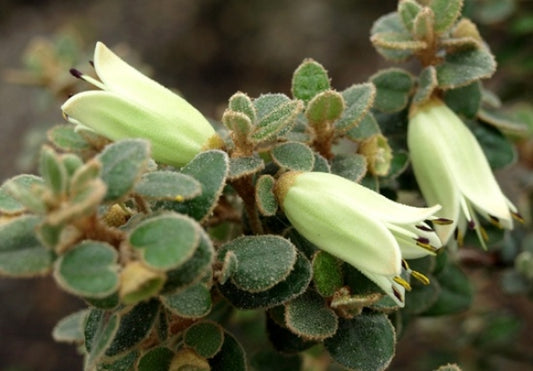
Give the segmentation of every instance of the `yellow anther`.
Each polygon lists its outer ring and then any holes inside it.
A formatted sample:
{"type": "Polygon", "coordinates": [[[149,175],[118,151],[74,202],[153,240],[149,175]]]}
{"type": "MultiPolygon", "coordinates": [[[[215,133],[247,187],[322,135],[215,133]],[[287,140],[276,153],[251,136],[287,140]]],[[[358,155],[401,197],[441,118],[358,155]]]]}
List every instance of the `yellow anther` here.
{"type": "Polygon", "coordinates": [[[430,279],[421,273],[416,271],[411,271],[410,273],[413,278],[425,285],[429,285],[430,283],[430,279]]]}
{"type": "Polygon", "coordinates": [[[416,243],[416,245],[432,253],[436,253],[438,250],[438,249],[431,245],[432,244],[421,242],[417,240],[416,243]]]}
{"type": "Polygon", "coordinates": [[[462,232],[458,230],[457,229],[457,234],[456,238],[458,246],[461,247],[463,246],[464,242],[464,236],[462,232]]]}
{"type": "Polygon", "coordinates": [[[489,220],[491,224],[501,229],[502,227],[502,226],[498,219],[497,218],[490,215],[489,216],[489,220]]]}
{"type": "Polygon", "coordinates": [[[396,276],[393,278],[394,282],[395,282],[402,286],[408,291],[412,290],[411,289],[411,287],[409,283],[405,280],[399,276],[396,276]]]}
{"type": "Polygon", "coordinates": [[[524,219],[523,218],[519,213],[515,212],[511,212],[511,214],[513,218],[514,219],[523,224],[524,223],[524,219]]]}
{"type": "Polygon", "coordinates": [[[484,241],[488,242],[489,240],[488,234],[487,233],[485,229],[481,226],[479,226],[479,229],[482,237],[484,241]]]}
{"type": "Polygon", "coordinates": [[[178,195],[175,197],[175,201],[179,202],[183,202],[185,199],[182,195],[178,195]]]}

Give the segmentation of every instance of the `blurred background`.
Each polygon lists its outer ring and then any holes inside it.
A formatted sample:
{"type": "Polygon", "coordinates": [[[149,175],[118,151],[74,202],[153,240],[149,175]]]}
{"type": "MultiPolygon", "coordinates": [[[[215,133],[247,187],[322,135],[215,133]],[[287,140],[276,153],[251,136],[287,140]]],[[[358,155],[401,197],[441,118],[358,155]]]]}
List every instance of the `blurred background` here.
{"type": "MultiPolygon", "coordinates": [[[[292,72],[304,58],[311,57],[324,65],[332,78],[332,86],[339,90],[363,81],[380,68],[390,66],[372,48],[368,35],[373,22],[380,16],[396,9],[396,0],[247,0],[170,0],[148,1],[134,0],[94,1],[26,0],[0,0],[0,182],[16,174],[34,171],[35,160],[48,128],[64,122],[59,108],[68,95],[85,89],[86,85],[70,76],[67,70],[72,67],[88,72],[95,42],[101,40],[126,59],[165,85],[177,89],[207,116],[219,119],[230,96],[240,89],[254,98],[261,93],[278,92],[289,94],[292,72]]],[[[533,347],[526,334],[533,332],[532,302],[523,295],[512,295],[503,291],[498,282],[498,267],[490,270],[491,261],[479,263],[475,258],[467,268],[476,288],[475,303],[469,312],[452,318],[420,320],[409,328],[400,341],[391,370],[428,370],[447,362],[456,362],[468,369],[522,370],[533,369],[533,347]]],[[[0,370],[80,370],[83,362],[72,346],[54,343],[50,332],[57,321],[85,304],[60,291],[49,277],[24,281],[0,279],[0,370]]],[[[489,43],[499,62],[498,72],[486,85],[499,94],[506,106],[533,102],[533,44],[533,1],[493,0],[466,0],[465,12],[479,24],[481,33],[489,43]]],[[[532,184],[529,168],[533,163],[533,144],[526,139],[519,142],[521,156],[518,164],[498,174],[512,192],[521,192],[532,184]],[[518,184],[507,179],[521,179],[518,184]]],[[[405,68],[416,70],[416,64],[405,64],[405,68]]]]}

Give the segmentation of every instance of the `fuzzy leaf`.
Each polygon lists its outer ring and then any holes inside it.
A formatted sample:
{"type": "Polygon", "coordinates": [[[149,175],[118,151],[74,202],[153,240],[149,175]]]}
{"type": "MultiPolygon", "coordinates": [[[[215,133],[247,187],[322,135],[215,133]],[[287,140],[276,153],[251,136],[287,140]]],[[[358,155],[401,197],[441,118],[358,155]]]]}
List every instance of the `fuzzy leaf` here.
{"type": "Polygon", "coordinates": [[[399,111],[406,107],[413,84],[412,76],[406,71],[398,68],[390,68],[379,72],[371,77],[370,80],[376,87],[377,91],[374,107],[382,112],[391,113],[399,111]]]}
{"type": "Polygon", "coordinates": [[[119,316],[114,314],[107,316],[105,311],[97,309],[91,309],[86,320],[84,329],[85,345],[88,354],[86,360],[85,367],[88,369],[93,368],[108,348],[119,328],[119,316]]]}
{"type": "Polygon", "coordinates": [[[135,369],[139,371],[170,370],[170,365],[175,353],[168,348],[163,346],[159,346],[151,349],[148,351],[139,359],[137,367],[135,369]]]}
{"type": "Polygon", "coordinates": [[[372,35],[371,40],[375,47],[383,50],[402,51],[407,51],[414,52],[425,49],[427,46],[426,42],[419,40],[413,40],[413,37],[409,34],[402,32],[381,32],[372,35]]]}
{"type": "Polygon", "coordinates": [[[244,93],[240,92],[236,92],[229,100],[228,108],[232,111],[239,112],[245,114],[249,119],[252,124],[256,121],[256,111],[251,99],[244,93]]]}
{"type": "Polygon", "coordinates": [[[345,105],[344,100],[341,94],[333,90],[325,90],[314,96],[308,103],[305,114],[311,126],[320,126],[326,123],[330,123],[338,119],[344,111],[345,105]]]}
{"type": "Polygon", "coordinates": [[[267,235],[263,236],[247,236],[238,238],[221,247],[219,251],[219,261],[223,258],[227,252],[232,252],[235,256],[237,260],[237,267],[231,278],[236,287],[251,293],[265,292],[286,279],[293,268],[296,261],[296,248],[287,240],[279,236],[267,235]]]}
{"type": "Polygon", "coordinates": [[[264,169],[265,165],[264,161],[256,154],[249,157],[242,157],[230,158],[230,168],[228,178],[230,180],[235,180],[240,178],[246,176],[256,173],[264,169]]]}
{"type": "Polygon", "coordinates": [[[42,148],[40,156],[40,165],[39,167],[40,173],[46,185],[55,195],[62,195],[66,190],[68,182],[68,174],[65,167],[60,158],[50,147],[46,146],[42,148]]]}
{"type": "Polygon", "coordinates": [[[224,338],[224,342],[221,349],[214,358],[209,361],[211,367],[211,371],[225,371],[229,370],[236,371],[247,371],[246,357],[245,352],[241,344],[236,340],[234,336],[227,332],[225,332],[224,338]]]}
{"type": "Polygon", "coordinates": [[[204,284],[199,283],[176,293],[169,294],[161,296],[161,300],[163,304],[169,311],[178,316],[184,318],[192,318],[194,319],[204,317],[210,312],[212,305],[211,295],[209,289],[204,284]]]}
{"type": "Polygon", "coordinates": [[[9,215],[17,214],[21,213],[27,209],[37,213],[43,213],[46,211],[46,207],[42,199],[36,191],[36,189],[44,186],[44,181],[39,177],[27,174],[21,174],[7,180],[4,183],[0,188],[0,212],[9,215]]]}
{"type": "Polygon", "coordinates": [[[347,132],[347,137],[350,139],[358,142],[371,137],[377,134],[380,134],[381,132],[380,128],[373,114],[369,111],[364,117],[360,123],[355,127],[351,129],[347,132]]]}
{"type": "Polygon", "coordinates": [[[517,158],[517,154],[515,148],[509,140],[497,129],[487,125],[480,124],[473,126],[472,131],[481,146],[486,157],[492,169],[496,169],[503,168],[515,162],[517,158]]]}
{"type": "Polygon", "coordinates": [[[150,267],[159,270],[166,270],[179,267],[192,257],[199,243],[200,233],[199,231],[200,227],[191,219],[183,215],[177,214],[167,214],[151,218],[140,223],[130,234],[128,240],[131,246],[138,251],[145,263],[150,267]]]}
{"type": "Polygon", "coordinates": [[[342,95],[346,104],[346,108],[343,113],[341,118],[335,123],[335,128],[339,133],[344,133],[353,128],[359,125],[374,103],[376,95],[376,89],[374,85],[370,83],[364,83],[362,84],[355,84],[343,91],[342,95]]]}
{"type": "Polygon", "coordinates": [[[191,176],[171,171],[154,171],[143,175],[140,180],[136,184],[134,190],[137,194],[150,199],[164,199],[180,201],[188,200],[201,194],[201,184],[191,176]]]}
{"type": "Polygon", "coordinates": [[[89,309],[85,309],[73,313],[61,319],[55,326],[52,332],[52,336],[54,340],[58,342],[73,343],[82,344],[84,340],[84,332],[83,330],[84,324],[89,313],[89,309]]]}
{"type": "Polygon", "coordinates": [[[358,154],[342,154],[334,157],[331,164],[331,172],[338,175],[351,180],[355,182],[359,182],[365,175],[367,171],[367,162],[365,156],[358,154]]]}
{"type": "Polygon", "coordinates": [[[425,102],[429,100],[434,90],[438,85],[436,70],[433,66],[428,66],[422,70],[419,76],[418,82],[418,86],[415,94],[413,98],[413,103],[419,104],[425,102]]]}
{"type": "Polygon", "coordinates": [[[398,13],[404,25],[407,30],[412,31],[413,29],[413,24],[414,20],[422,8],[422,6],[415,1],[417,0],[401,0],[398,5],[398,13]]]}
{"type": "Polygon", "coordinates": [[[293,97],[301,100],[307,103],[317,94],[330,88],[330,83],[327,71],[325,69],[322,65],[311,59],[305,59],[295,71],[292,80],[292,87],[291,89],[293,97]]]}
{"type": "Polygon", "coordinates": [[[281,94],[264,95],[256,99],[254,103],[258,113],[258,122],[256,127],[249,137],[254,141],[258,142],[270,140],[277,134],[286,130],[294,125],[297,114],[301,112],[303,106],[301,102],[296,100],[290,100],[285,96],[281,94]]]}
{"type": "Polygon", "coordinates": [[[315,287],[319,294],[325,297],[331,297],[336,291],[342,287],[343,281],[343,276],[341,268],[341,264],[338,259],[324,251],[318,251],[313,257],[312,261],[313,273],[313,280],[315,287]]]}
{"type": "Polygon", "coordinates": [[[444,100],[447,106],[455,112],[469,119],[472,119],[476,117],[481,104],[481,100],[482,96],[481,91],[481,84],[478,80],[468,85],[455,89],[446,90],[444,93],[444,100]]]}
{"type": "MultiPolygon", "coordinates": [[[[379,33],[387,33],[402,34],[402,38],[407,39],[411,36],[410,35],[397,12],[393,12],[379,18],[374,23],[371,30],[371,41],[373,36],[379,33]]],[[[385,58],[392,61],[399,62],[406,60],[413,55],[413,50],[401,50],[391,49],[375,46],[377,51],[385,58]]]]}
{"type": "Polygon", "coordinates": [[[273,192],[273,189],[275,181],[273,177],[269,175],[261,175],[258,180],[255,187],[256,201],[259,212],[264,216],[274,216],[278,208],[278,204],[275,196],[273,192]]]}
{"type": "Polygon", "coordinates": [[[149,144],[147,141],[138,139],[128,139],[119,141],[107,146],[101,154],[97,157],[102,164],[101,176],[107,187],[107,192],[105,197],[105,201],[115,201],[119,200],[125,196],[131,191],[145,169],[149,159],[149,144]]]}
{"type": "Polygon", "coordinates": [[[374,314],[370,313],[357,316],[350,320],[341,319],[339,322],[339,328],[335,336],[325,340],[324,345],[334,360],[346,367],[363,371],[385,370],[390,363],[394,355],[395,347],[395,334],[394,329],[391,323],[384,314],[374,314]]]}
{"type": "Polygon", "coordinates": [[[496,69],[496,63],[494,57],[487,48],[473,49],[461,50],[447,54],[442,64],[436,66],[438,83],[440,88],[444,90],[452,89],[468,85],[478,80],[492,76],[496,69]]]}
{"type": "Polygon", "coordinates": [[[76,295],[98,298],[102,298],[114,292],[118,288],[119,282],[117,261],[118,255],[116,250],[107,243],[87,240],[80,243],[71,249],[56,262],[54,276],[63,289],[76,295]]]}
{"type": "Polygon", "coordinates": [[[87,151],[91,149],[90,145],[80,134],[75,131],[75,125],[60,125],[54,127],[47,132],[48,139],[52,142],[55,147],[64,151],[73,152],[77,153],[87,151]]]}
{"type": "Polygon", "coordinates": [[[305,144],[298,142],[285,142],[274,147],[271,151],[273,161],[280,167],[292,170],[305,171],[309,171],[313,169],[315,157],[312,150],[305,144]]]}
{"type": "Polygon", "coordinates": [[[338,324],[338,316],[327,305],[324,299],[318,294],[312,291],[307,292],[286,304],[285,317],[286,325],[291,331],[305,339],[314,340],[321,340],[333,336],[337,330],[338,324]]]}
{"type": "Polygon", "coordinates": [[[431,0],[429,6],[433,11],[435,15],[435,23],[434,28],[436,32],[441,33],[445,32],[451,28],[455,23],[461,13],[461,9],[463,4],[463,0],[431,0]]]}
{"type": "Polygon", "coordinates": [[[183,338],[185,345],[193,349],[196,353],[205,358],[212,358],[220,351],[224,342],[224,332],[221,326],[214,322],[208,321],[201,321],[203,322],[198,322],[191,326],[186,330],[183,338]]]}

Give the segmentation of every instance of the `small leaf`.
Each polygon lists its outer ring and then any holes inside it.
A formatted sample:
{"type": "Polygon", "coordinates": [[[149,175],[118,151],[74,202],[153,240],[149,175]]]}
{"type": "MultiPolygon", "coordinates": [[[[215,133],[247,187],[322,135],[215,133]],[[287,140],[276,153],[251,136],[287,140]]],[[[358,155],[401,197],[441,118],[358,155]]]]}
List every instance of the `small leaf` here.
{"type": "Polygon", "coordinates": [[[273,287],[287,278],[293,268],[296,261],[296,248],[287,240],[278,236],[272,236],[265,235],[261,236],[246,236],[235,239],[229,243],[221,247],[219,251],[219,259],[223,257],[227,252],[231,251],[237,259],[237,266],[235,271],[231,278],[234,284],[240,289],[252,293],[263,292],[273,287]]]}
{"type": "Polygon", "coordinates": [[[461,13],[461,9],[463,5],[463,0],[432,0],[429,4],[435,15],[435,24],[434,28],[437,33],[443,33],[447,31],[454,25],[456,21],[459,17],[461,13]]]}
{"type": "Polygon", "coordinates": [[[422,70],[419,76],[418,82],[418,86],[415,94],[413,98],[413,103],[420,104],[425,102],[430,99],[434,90],[438,85],[436,70],[434,66],[428,66],[422,70]]]}
{"type": "Polygon", "coordinates": [[[44,146],[41,151],[40,158],[40,165],[39,169],[42,176],[47,187],[57,196],[62,194],[66,191],[68,179],[68,175],[66,169],[59,156],[50,147],[44,146]]]}
{"type": "Polygon", "coordinates": [[[413,40],[413,37],[409,34],[402,32],[381,32],[372,35],[371,40],[375,47],[381,50],[401,51],[402,52],[408,51],[413,52],[419,51],[427,48],[427,43],[423,41],[419,40],[413,40]]]}
{"type": "MultiPolygon", "coordinates": [[[[316,344],[316,341],[306,340],[296,335],[284,326],[284,310],[282,305],[281,308],[282,311],[281,316],[281,323],[271,316],[267,316],[267,329],[268,337],[272,345],[276,350],[285,354],[292,354],[301,352],[311,347],[316,344]]],[[[268,313],[272,314],[272,310],[268,313]]]]}
{"type": "Polygon", "coordinates": [[[107,187],[107,192],[105,197],[105,201],[118,201],[129,193],[133,188],[136,182],[146,168],[149,157],[149,144],[147,141],[138,139],[126,139],[108,145],[101,154],[97,157],[102,164],[102,169],[101,176],[107,187]]]}
{"type": "Polygon", "coordinates": [[[331,169],[329,164],[326,158],[325,158],[321,155],[317,153],[314,153],[314,159],[315,157],[314,166],[312,170],[312,171],[317,172],[323,172],[330,173],[331,169]]]}
{"type": "Polygon", "coordinates": [[[116,250],[109,244],[102,242],[86,240],[75,246],[59,259],[56,263],[54,275],[57,281],[63,289],[76,295],[97,298],[102,298],[114,292],[118,288],[119,282],[117,261],[118,255],[116,250]]]}
{"type": "Polygon", "coordinates": [[[506,133],[522,136],[527,136],[528,129],[526,124],[522,120],[518,120],[505,114],[500,111],[495,111],[491,109],[487,109],[481,108],[478,112],[478,119],[506,133]]]}
{"type": "Polygon", "coordinates": [[[38,213],[44,213],[46,210],[46,206],[39,194],[44,190],[44,181],[39,177],[27,174],[21,174],[7,180],[4,183],[0,188],[0,212],[9,215],[19,214],[28,209],[33,212],[38,213]]]}
{"type": "Polygon", "coordinates": [[[312,150],[305,144],[297,142],[287,142],[275,146],[271,151],[272,160],[280,167],[299,171],[309,171],[313,169],[315,157],[312,150]]]}
{"type": "Polygon", "coordinates": [[[350,139],[358,142],[371,137],[377,134],[380,134],[381,132],[380,128],[373,114],[369,111],[364,117],[360,123],[355,127],[349,130],[346,135],[350,139]]]}
{"type": "Polygon", "coordinates": [[[84,332],[83,330],[86,319],[89,313],[89,309],[84,309],[71,314],[61,319],[55,326],[52,332],[52,336],[56,342],[73,343],[82,344],[84,340],[84,332]]]}
{"type": "Polygon", "coordinates": [[[257,126],[250,135],[250,139],[257,143],[258,142],[270,140],[279,133],[289,129],[294,125],[297,114],[301,112],[303,108],[302,102],[289,100],[272,108],[268,113],[262,111],[261,106],[264,100],[269,100],[269,104],[279,99],[278,97],[271,99],[264,95],[257,99],[256,99],[254,103],[259,114],[257,126]]]}
{"type": "MultiPolygon", "coordinates": [[[[222,117],[222,121],[227,128],[232,131],[231,136],[236,145],[240,147],[248,141],[248,137],[254,126],[250,119],[245,113],[239,112],[234,111],[227,109],[224,113],[222,117]]],[[[254,113],[255,115],[255,108],[254,113]]]]}
{"type": "Polygon", "coordinates": [[[208,288],[204,284],[201,283],[193,285],[179,292],[161,296],[160,298],[163,304],[169,311],[178,316],[184,318],[201,318],[205,316],[211,311],[212,305],[211,294],[208,288]]]}
{"type": "Polygon", "coordinates": [[[392,180],[396,178],[404,172],[407,168],[409,164],[409,154],[405,151],[401,150],[399,151],[395,151],[392,158],[389,171],[386,177],[384,177],[384,180],[392,180]]]}
{"type": "Polygon", "coordinates": [[[332,337],[325,340],[324,345],[334,360],[344,366],[353,369],[364,371],[373,371],[386,369],[390,363],[394,355],[395,345],[395,334],[394,329],[391,323],[384,314],[369,314],[371,313],[357,316],[350,320],[340,319],[338,332],[332,337]]]}
{"type": "Polygon", "coordinates": [[[339,175],[355,182],[360,182],[365,175],[367,171],[367,162],[365,156],[358,154],[342,154],[334,157],[331,164],[331,173],[339,175]]]}
{"type": "Polygon", "coordinates": [[[337,330],[338,324],[338,316],[327,305],[324,299],[319,295],[311,290],[307,292],[286,304],[285,317],[286,325],[291,331],[305,339],[312,340],[322,340],[333,336],[337,330]]]}
{"type": "Polygon", "coordinates": [[[285,280],[279,283],[268,290],[256,293],[252,293],[240,289],[229,280],[224,285],[219,285],[219,289],[222,295],[226,297],[236,308],[243,309],[268,308],[278,305],[299,295],[304,292],[308,285],[311,278],[311,267],[309,262],[304,256],[299,253],[293,269],[285,280]]]}
{"type": "Polygon", "coordinates": [[[201,194],[201,186],[199,182],[191,176],[171,171],[154,171],[143,175],[141,179],[135,185],[134,189],[136,193],[146,198],[153,199],[164,199],[182,201],[191,199],[201,194]]]}
{"type": "Polygon", "coordinates": [[[56,147],[64,151],[80,153],[80,152],[89,151],[91,148],[90,144],[79,134],[75,130],[75,125],[59,125],[54,127],[47,132],[47,136],[50,141],[56,147]]]}
{"type": "Polygon", "coordinates": [[[488,49],[484,48],[476,49],[460,50],[453,53],[448,53],[445,58],[442,64],[436,66],[438,83],[440,88],[444,90],[456,88],[471,84],[475,81],[492,76],[496,69],[496,63],[494,58],[488,49]]]}
{"type": "Polygon", "coordinates": [[[305,114],[311,126],[320,126],[326,123],[330,123],[338,119],[344,111],[345,106],[343,96],[339,93],[333,90],[326,90],[319,93],[312,98],[308,103],[305,114]]]}
{"type": "Polygon", "coordinates": [[[199,231],[200,227],[191,219],[183,215],[173,213],[158,216],[145,220],[135,227],[130,233],[128,240],[131,246],[138,251],[142,259],[148,266],[157,270],[166,270],[179,267],[192,257],[199,243],[200,233],[199,231]]]}
{"type": "Polygon", "coordinates": [[[203,322],[198,322],[189,327],[185,332],[183,338],[185,345],[193,349],[196,353],[205,358],[212,358],[220,351],[224,342],[224,332],[221,326],[214,322],[208,321],[201,321],[203,322]]]}
{"type": "Polygon", "coordinates": [[[413,24],[413,28],[412,32],[415,38],[419,40],[424,40],[428,43],[432,43],[435,37],[434,33],[435,17],[434,13],[429,7],[424,7],[418,14],[414,20],[413,24]]]}
{"type": "Polygon", "coordinates": [[[39,217],[29,216],[22,216],[0,225],[0,275],[12,277],[29,277],[46,274],[51,268],[53,259],[53,253],[44,247],[36,237],[35,229],[40,221],[39,217]]]}
{"type": "Polygon", "coordinates": [[[313,257],[312,261],[313,273],[313,280],[315,287],[319,294],[325,297],[331,297],[336,291],[342,287],[343,283],[343,276],[341,268],[341,264],[338,259],[324,251],[318,251],[313,257]]]}
{"type": "Polygon", "coordinates": [[[136,368],[135,369],[139,371],[170,370],[170,365],[175,353],[167,347],[162,346],[158,346],[147,351],[139,360],[136,368]]]}
{"type": "Polygon", "coordinates": [[[305,59],[295,71],[292,78],[292,87],[291,89],[293,97],[297,98],[307,103],[317,94],[330,88],[330,83],[327,71],[325,69],[322,65],[311,59],[305,59]]]}
{"type": "Polygon", "coordinates": [[[186,349],[180,349],[174,356],[170,365],[169,370],[172,371],[211,371],[210,365],[206,359],[198,355],[197,353],[190,349],[184,348],[186,349]]]}
{"type": "Polygon", "coordinates": [[[370,77],[370,81],[376,86],[377,92],[374,107],[382,112],[391,113],[399,111],[405,108],[407,105],[410,93],[413,86],[413,78],[407,71],[396,68],[391,68],[389,69],[383,70],[370,77]]]}
{"type": "Polygon", "coordinates": [[[230,158],[230,168],[228,178],[230,180],[235,180],[240,178],[246,176],[256,173],[264,169],[265,165],[263,160],[256,154],[252,156],[246,157],[242,157],[230,158]]]}
{"type": "Polygon", "coordinates": [[[105,311],[98,309],[92,309],[88,314],[84,329],[85,345],[88,354],[86,359],[85,368],[90,369],[94,367],[110,345],[119,327],[119,318],[117,314],[107,315],[105,311]]]}
{"type": "Polygon", "coordinates": [[[472,119],[476,117],[481,104],[481,100],[482,96],[481,91],[481,84],[478,80],[468,85],[455,89],[446,90],[444,93],[444,99],[447,106],[457,113],[464,116],[465,118],[472,119]]]}
{"type": "Polygon", "coordinates": [[[148,268],[139,261],[132,261],[127,263],[120,273],[120,284],[119,295],[122,303],[128,305],[132,305],[150,298],[156,295],[163,286],[166,276],[161,272],[154,271],[148,268]]]}
{"type": "Polygon", "coordinates": [[[251,99],[244,93],[240,92],[236,92],[229,100],[228,108],[232,111],[243,113],[249,118],[251,123],[254,123],[256,119],[256,111],[251,99]]]}
{"type": "Polygon", "coordinates": [[[340,133],[344,133],[359,125],[365,117],[374,103],[376,95],[376,89],[374,85],[370,83],[364,83],[362,84],[355,84],[343,91],[342,95],[346,104],[346,108],[343,113],[341,118],[335,123],[335,129],[340,133]]]}
{"type": "Polygon", "coordinates": [[[214,208],[222,192],[229,170],[229,161],[226,153],[218,150],[211,150],[199,154],[182,169],[182,173],[194,177],[202,186],[202,194],[194,199],[181,202],[166,203],[165,207],[180,213],[189,215],[201,223],[208,217],[214,208]]]}
{"type": "Polygon", "coordinates": [[[275,196],[273,192],[273,189],[275,181],[273,177],[269,175],[261,175],[257,181],[255,189],[256,201],[259,212],[264,216],[271,216],[275,215],[278,208],[278,204],[275,196]]]}
{"type": "Polygon", "coordinates": [[[247,364],[245,352],[241,344],[236,340],[234,336],[226,331],[224,335],[224,342],[221,349],[214,358],[209,361],[212,371],[225,371],[229,370],[234,371],[247,371],[247,364]]]}
{"type": "MultiPolygon", "coordinates": [[[[410,37],[410,35],[407,29],[402,22],[401,18],[397,12],[393,12],[379,18],[374,23],[371,30],[371,36],[375,35],[379,33],[388,33],[403,34],[402,38],[406,39],[410,37]]],[[[413,50],[400,50],[384,48],[376,46],[376,50],[384,57],[388,60],[397,62],[401,62],[411,57],[413,54],[413,50]]]]}
{"type": "Polygon", "coordinates": [[[417,3],[416,0],[401,0],[398,5],[398,13],[404,25],[407,30],[412,31],[413,29],[413,24],[414,20],[423,7],[417,3]]]}
{"type": "Polygon", "coordinates": [[[509,140],[496,128],[486,125],[479,124],[472,127],[473,133],[481,146],[492,169],[497,169],[505,167],[515,162],[517,157],[517,154],[515,148],[509,140]]]}

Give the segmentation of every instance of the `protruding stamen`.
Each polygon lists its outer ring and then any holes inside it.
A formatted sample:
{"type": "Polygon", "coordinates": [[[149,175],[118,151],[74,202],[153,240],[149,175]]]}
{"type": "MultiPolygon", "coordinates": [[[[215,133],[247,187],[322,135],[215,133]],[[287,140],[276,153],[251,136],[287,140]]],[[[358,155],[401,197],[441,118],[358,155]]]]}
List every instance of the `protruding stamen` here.
{"type": "Polygon", "coordinates": [[[459,247],[462,247],[464,243],[464,236],[462,232],[458,229],[456,229],[455,232],[455,240],[456,240],[459,247]]]}
{"type": "Polygon", "coordinates": [[[432,253],[436,253],[438,250],[439,249],[431,245],[429,239],[422,237],[418,237],[420,238],[415,239],[416,243],[416,245],[432,253]]]}
{"type": "Polygon", "coordinates": [[[434,219],[430,219],[431,222],[437,225],[449,225],[453,223],[453,220],[452,220],[445,218],[436,218],[434,219]]]}
{"type": "Polygon", "coordinates": [[[410,274],[411,276],[424,285],[429,285],[430,283],[430,281],[428,277],[417,271],[411,271],[410,274]]]}
{"type": "Polygon", "coordinates": [[[468,229],[473,230],[476,228],[476,224],[474,220],[469,220],[467,225],[468,227],[468,229]]]}
{"type": "Polygon", "coordinates": [[[82,79],[83,73],[80,71],[74,68],[71,68],[69,71],[71,75],[77,78],[82,79]]]}
{"type": "Polygon", "coordinates": [[[488,217],[488,221],[489,219],[490,223],[496,226],[501,229],[502,227],[502,226],[498,218],[493,216],[489,214],[488,217]]]}
{"type": "Polygon", "coordinates": [[[89,64],[94,68],[95,67],[94,62],[95,61],[89,60],[89,64]]]}
{"type": "Polygon", "coordinates": [[[485,229],[481,226],[479,226],[479,230],[484,241],[487,242],[489,241],[489,238],[487,233],[485,229]]]}
{"type": "Polygon", "coordinates": [[[524,220],[522,216],[517,212],[511,211],[511,214],[513,218],[514,219],[523,224],[524,222],[524,220]]]}
{"type": "Polygon", "coordinates": [[[393,278],[394,282],[395,282],[402,286],[408,291],[412,290],[411,289],[411,287],[409,283],[405,280],[399,276],[396,276],[393,278]]]}
{"type": "Polygon", "coordinates": [[[433,232],[435,231],[431,228],[427,226],[423,225],[416,225],[415,227],[420,230],[427,232],[433,232]]]}

